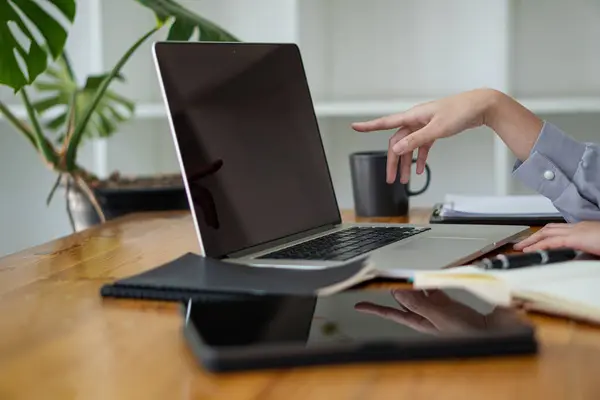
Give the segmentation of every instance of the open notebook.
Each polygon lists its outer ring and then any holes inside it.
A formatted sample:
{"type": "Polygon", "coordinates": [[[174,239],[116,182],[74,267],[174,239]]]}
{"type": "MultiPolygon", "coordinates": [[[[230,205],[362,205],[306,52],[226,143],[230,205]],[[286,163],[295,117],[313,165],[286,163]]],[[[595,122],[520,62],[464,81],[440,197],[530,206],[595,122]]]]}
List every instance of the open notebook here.
{"type": "Polygon", "coordinates": [[[415,274],[413,284],[417,288],[459,287],[467,289],[496,304],[507,305],[513,300],[525,301],[527,309],[578,319],[600,324],[600,260],[579,260],[510,270],[484,270],[471,266],[460,267],[455,269],[432,272],[420,272],[415,274]]]}
{"type": "Polygon", "coordinates": [[[468,195],[454,195],[450,194],[445,196],[444,201],[436,205],[431,219],[431,223],[516,223],[527,223],[531,225],[541,225],[553,222],[564,222],[563,217],[550,200],[543,196],[539,195],[484,196],[468,195]]]}

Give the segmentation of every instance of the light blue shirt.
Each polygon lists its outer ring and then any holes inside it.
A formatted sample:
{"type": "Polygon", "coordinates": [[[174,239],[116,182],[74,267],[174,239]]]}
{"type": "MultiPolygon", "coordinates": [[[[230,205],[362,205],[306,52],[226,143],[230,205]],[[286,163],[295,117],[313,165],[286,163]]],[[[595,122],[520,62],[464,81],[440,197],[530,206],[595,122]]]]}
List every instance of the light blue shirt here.
{"type": "Polygon", "coordinates": [[[513,169],[513,176],[522,181],[525,185],[551,200],[555,206],[561,213],[567,222],[577,222],[585,220],[600,220],[600,145],[591,143],[584,143],[576,141],[551,123],[545,122],[538,138],[527,160],[523,162],[517,161],[513,169]]]}

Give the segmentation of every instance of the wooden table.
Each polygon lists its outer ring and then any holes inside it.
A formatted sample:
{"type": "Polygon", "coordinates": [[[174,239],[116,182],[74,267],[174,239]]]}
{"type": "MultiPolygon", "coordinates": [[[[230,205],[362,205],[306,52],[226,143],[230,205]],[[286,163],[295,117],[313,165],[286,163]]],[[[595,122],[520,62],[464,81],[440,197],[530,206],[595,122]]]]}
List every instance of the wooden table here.
{"type": "MultiPolygon", "coordinates": [[[[531,317],[538,327],[541,350],[538,356],[462,361],[441,361],[316,367],[298,369],[262,371],[215,376],[203,371],[189,352],[180,330],[182,323],[175,304],[129,300],[103,300],[99,295],[99,287],[104,283],[152,268],[184,253],[198,249],[191,220],[187,213],[134,215],[0,259],[0,399],[287,399],[501,399],[600,399],[600,329],[564,320],[538,316],[531,317]]],[[[410,222],[426,223],[428,210],[416,210],[411,213],[410,222]]],[[[346,220],[352,220],[352,213],[343,213],[346,220]]]]}

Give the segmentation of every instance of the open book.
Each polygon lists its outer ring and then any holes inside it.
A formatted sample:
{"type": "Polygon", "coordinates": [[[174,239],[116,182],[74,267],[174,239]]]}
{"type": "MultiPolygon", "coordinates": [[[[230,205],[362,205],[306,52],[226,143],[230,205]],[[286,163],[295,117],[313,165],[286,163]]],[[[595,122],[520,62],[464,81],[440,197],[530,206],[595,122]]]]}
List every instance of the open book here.
{"type": "Polygon", "coordinates": [[[414,287],[423,289],[453,287],[465,288],[496,304],[507,305],[514,300],[524,301],[526,309],[578,319],[600,324],[600,260],[578,260],[573,261],[507,270],[485,270],[472,266],[468,266],[433,272],[420,272],[415,274],[413,282],[414,287]]]}

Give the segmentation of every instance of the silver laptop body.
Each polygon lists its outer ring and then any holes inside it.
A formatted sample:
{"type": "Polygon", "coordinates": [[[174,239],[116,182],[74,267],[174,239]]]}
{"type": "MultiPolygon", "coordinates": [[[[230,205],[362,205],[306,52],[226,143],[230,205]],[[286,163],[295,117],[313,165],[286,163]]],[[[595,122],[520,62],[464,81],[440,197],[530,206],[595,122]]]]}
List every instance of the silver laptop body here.
{"type": "Polygon", "coordinates": [[[438,269],[462,264],[511,241],[526,230],[527,226],[447,225],[416,226],[407,224],[342,223],[337,202],[299,49],[293,44],[182,42],[155,42],[153,48],[153,56],[182,173],[202,255],[253,265],[313,268],[334,266],[367,256],[374,262],[378,270],[403,270],[438,269]]]}

